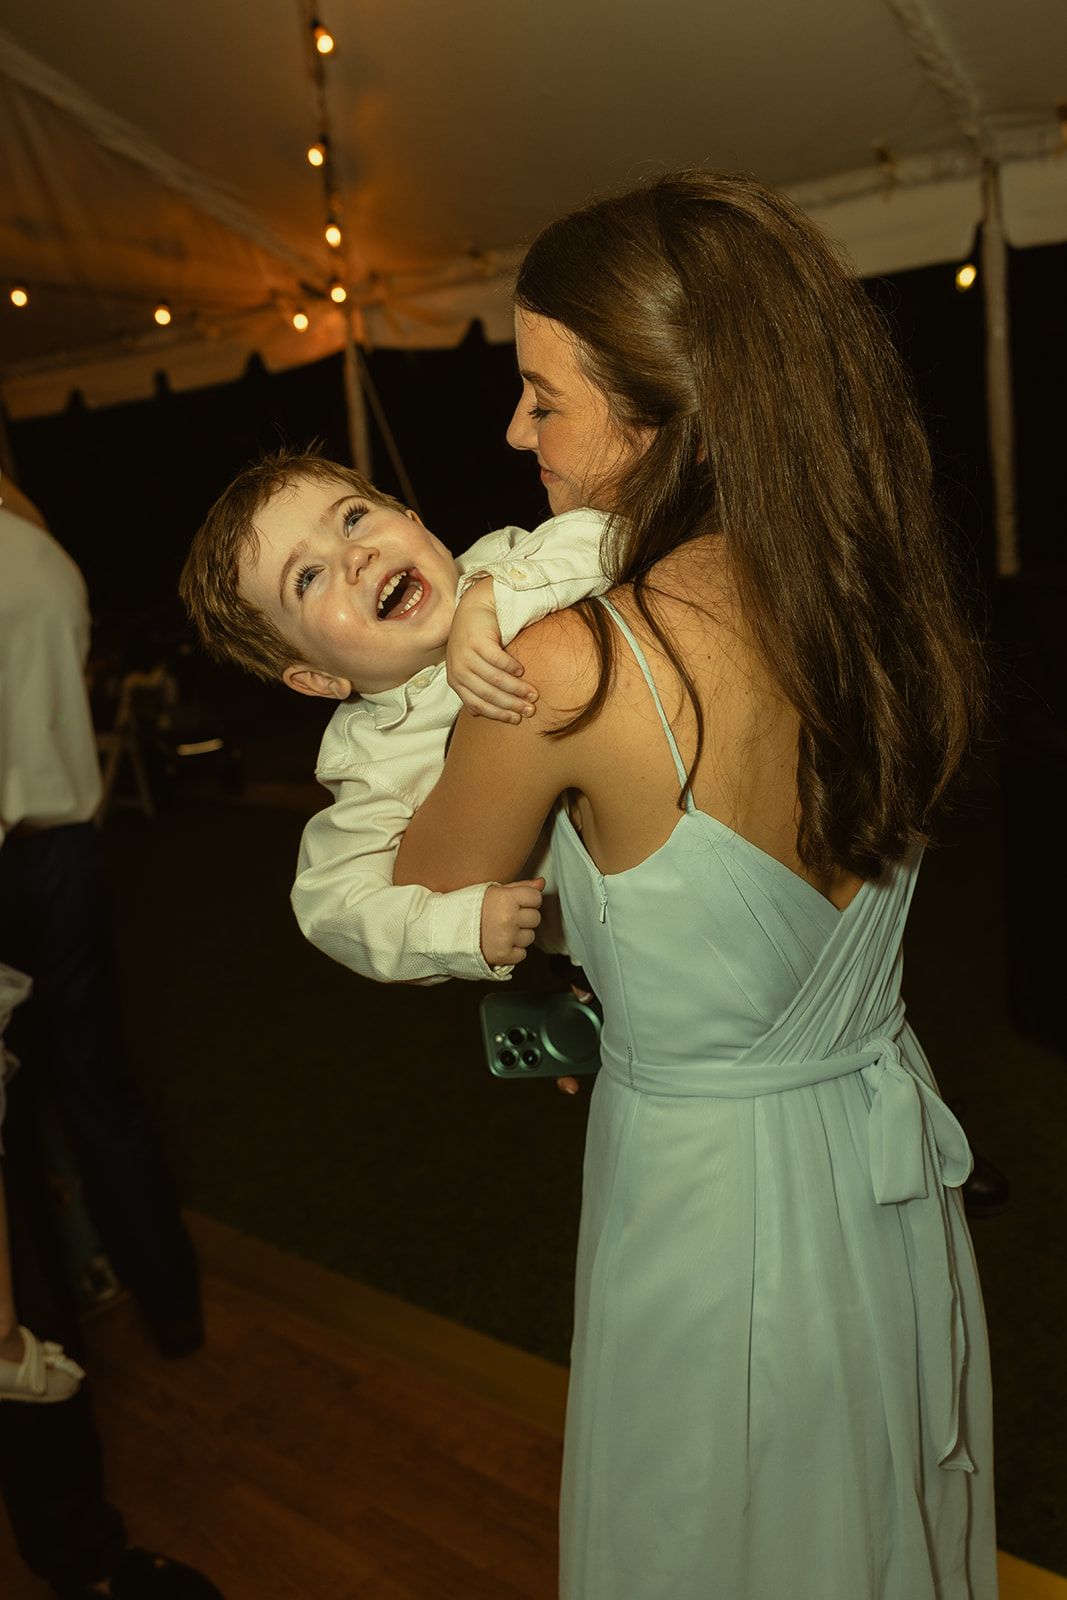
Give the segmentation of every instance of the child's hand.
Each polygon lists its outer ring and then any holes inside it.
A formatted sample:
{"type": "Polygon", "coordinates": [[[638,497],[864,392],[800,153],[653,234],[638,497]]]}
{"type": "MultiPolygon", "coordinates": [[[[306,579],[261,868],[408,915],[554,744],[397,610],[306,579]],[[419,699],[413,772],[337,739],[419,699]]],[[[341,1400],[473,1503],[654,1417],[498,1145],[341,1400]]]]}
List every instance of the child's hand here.
{"type": "Polygon", "coordinates": [[[540,908],[545,879],[539,878],[509,884],[489,886],[484,897],[481,918],[481,946],[483,957],[489,966],[513,965],[525,959],[527,949],[534,939],[535,931],[541,920],[540,908]]]}
{"type": "Polygon", "coordinates": [[[486,578],[472,585],[458,603],[449,636],[446,653],[446,674],[449,683],[470,713],[516,724],[525,716],[533,715],[537,690],[518,681],[522,674],[522,666],[502,648],[493,598],[492,580],[486,578]]]}

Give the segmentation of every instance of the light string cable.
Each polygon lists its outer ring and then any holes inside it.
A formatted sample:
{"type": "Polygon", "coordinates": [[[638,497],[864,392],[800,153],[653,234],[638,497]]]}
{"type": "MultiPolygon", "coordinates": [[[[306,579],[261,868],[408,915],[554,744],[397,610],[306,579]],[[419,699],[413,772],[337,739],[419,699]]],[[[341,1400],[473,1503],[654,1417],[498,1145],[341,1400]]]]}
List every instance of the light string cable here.
{"type": "MultiPolygon", "coordinates": [[[[327,63],[336,48],[333,37],[318,14],[316,0],[301,0],[316,136],[307,152],[308,162],[321,173],[325,200],[325,241],[330,252],[330,299],[340,308],[347,300],[348,261],[347,240],[344,224],[344,198],[339,176],[327,84],[327,63]]],[[[418,513],[418,501],[363,353],[353,335],[351,310],[344,309],[346,348],[346,386],[353,437],[353,453],[362,470],[370,477],[370,449],[362,398],[369,402],[406,504],[418,513]]]]}

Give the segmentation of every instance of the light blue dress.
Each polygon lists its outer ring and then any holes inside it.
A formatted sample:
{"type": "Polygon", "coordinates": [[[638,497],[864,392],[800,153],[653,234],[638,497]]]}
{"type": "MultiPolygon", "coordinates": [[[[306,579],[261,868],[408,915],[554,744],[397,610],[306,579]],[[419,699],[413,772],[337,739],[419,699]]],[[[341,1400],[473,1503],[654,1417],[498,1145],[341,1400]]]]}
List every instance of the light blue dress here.
{"type": "MultiPolygon", "coordinates": [[[[862,888],[844,913],[789,869],[692,805],[665,844],[634,869],[602,875],[563,812],[554,831],[553,861],[571,946],[605,1008],[601,1069],[593,1092],[587,1145],[562,1502],[562,1600],[993,1600],[997,1593],[988,1356],[980,1291],[958,1189],[972,1162],[963,1132],[940,1098],[900,1001],[901,940],[919,861],[917,853],[862,888]]],[[[638,656],[683,781],[684,768],[640,648],[618,614],[607,606],[638,656]]]]}

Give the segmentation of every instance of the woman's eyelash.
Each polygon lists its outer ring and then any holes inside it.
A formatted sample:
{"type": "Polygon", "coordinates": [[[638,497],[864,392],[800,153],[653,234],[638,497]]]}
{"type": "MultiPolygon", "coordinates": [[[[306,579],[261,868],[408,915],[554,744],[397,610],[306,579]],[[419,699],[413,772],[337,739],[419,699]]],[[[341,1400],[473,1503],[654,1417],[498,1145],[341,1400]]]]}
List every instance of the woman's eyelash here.
{"type": "Polygon", "coordinates": [[[535,405],[528,411],[531,418],[538,421],[542,420],[550,414],[548,408],[535,405]]]}

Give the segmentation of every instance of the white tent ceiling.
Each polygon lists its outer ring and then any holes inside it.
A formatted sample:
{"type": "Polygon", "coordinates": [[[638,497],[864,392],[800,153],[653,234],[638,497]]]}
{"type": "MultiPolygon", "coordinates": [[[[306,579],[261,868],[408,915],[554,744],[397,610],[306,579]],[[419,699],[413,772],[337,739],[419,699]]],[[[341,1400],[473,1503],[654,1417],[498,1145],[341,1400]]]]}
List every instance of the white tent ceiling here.
{"type": "Polygon", "coordinates": [[[514,10],[496,0],[320,0],[338,49],[323,64],[336,182],[344,201],[345,247],[338,257],[324,244],[325,187],[304,153],[321,129],[307,42],[306,0],[0,0],[0,398],[12,418],[59,410],[76,387],[91,406],[153,394],[158,371],[177,389],[236,378],[254,350],[273,368],[299,364],[343,346],[344,317],[324,295],[332,275],[344,275],[357,338],[388,345],[450,346],[478,316],[492,339],[509,336],[508,274],[528,236],[588,194],[666,168],[696,164],[747,170],[790,192],[846,244],[862,273],[884,273],[966,256],[982,213],[982,166],[999,168],[1005,235],[1017,247],[1067,239],[1067,7],[1062,0],[804,0],[550,0],[514,10]],[[151,317],[158,300],[171,305],[173,323],[159,330],[151,317]],[[298,335],[289,320],[297,304],[306,307],[311,326],[298,335]],[[25,284],[30,302],[18,311],[7,298],[12,284],[25,284]]]}

